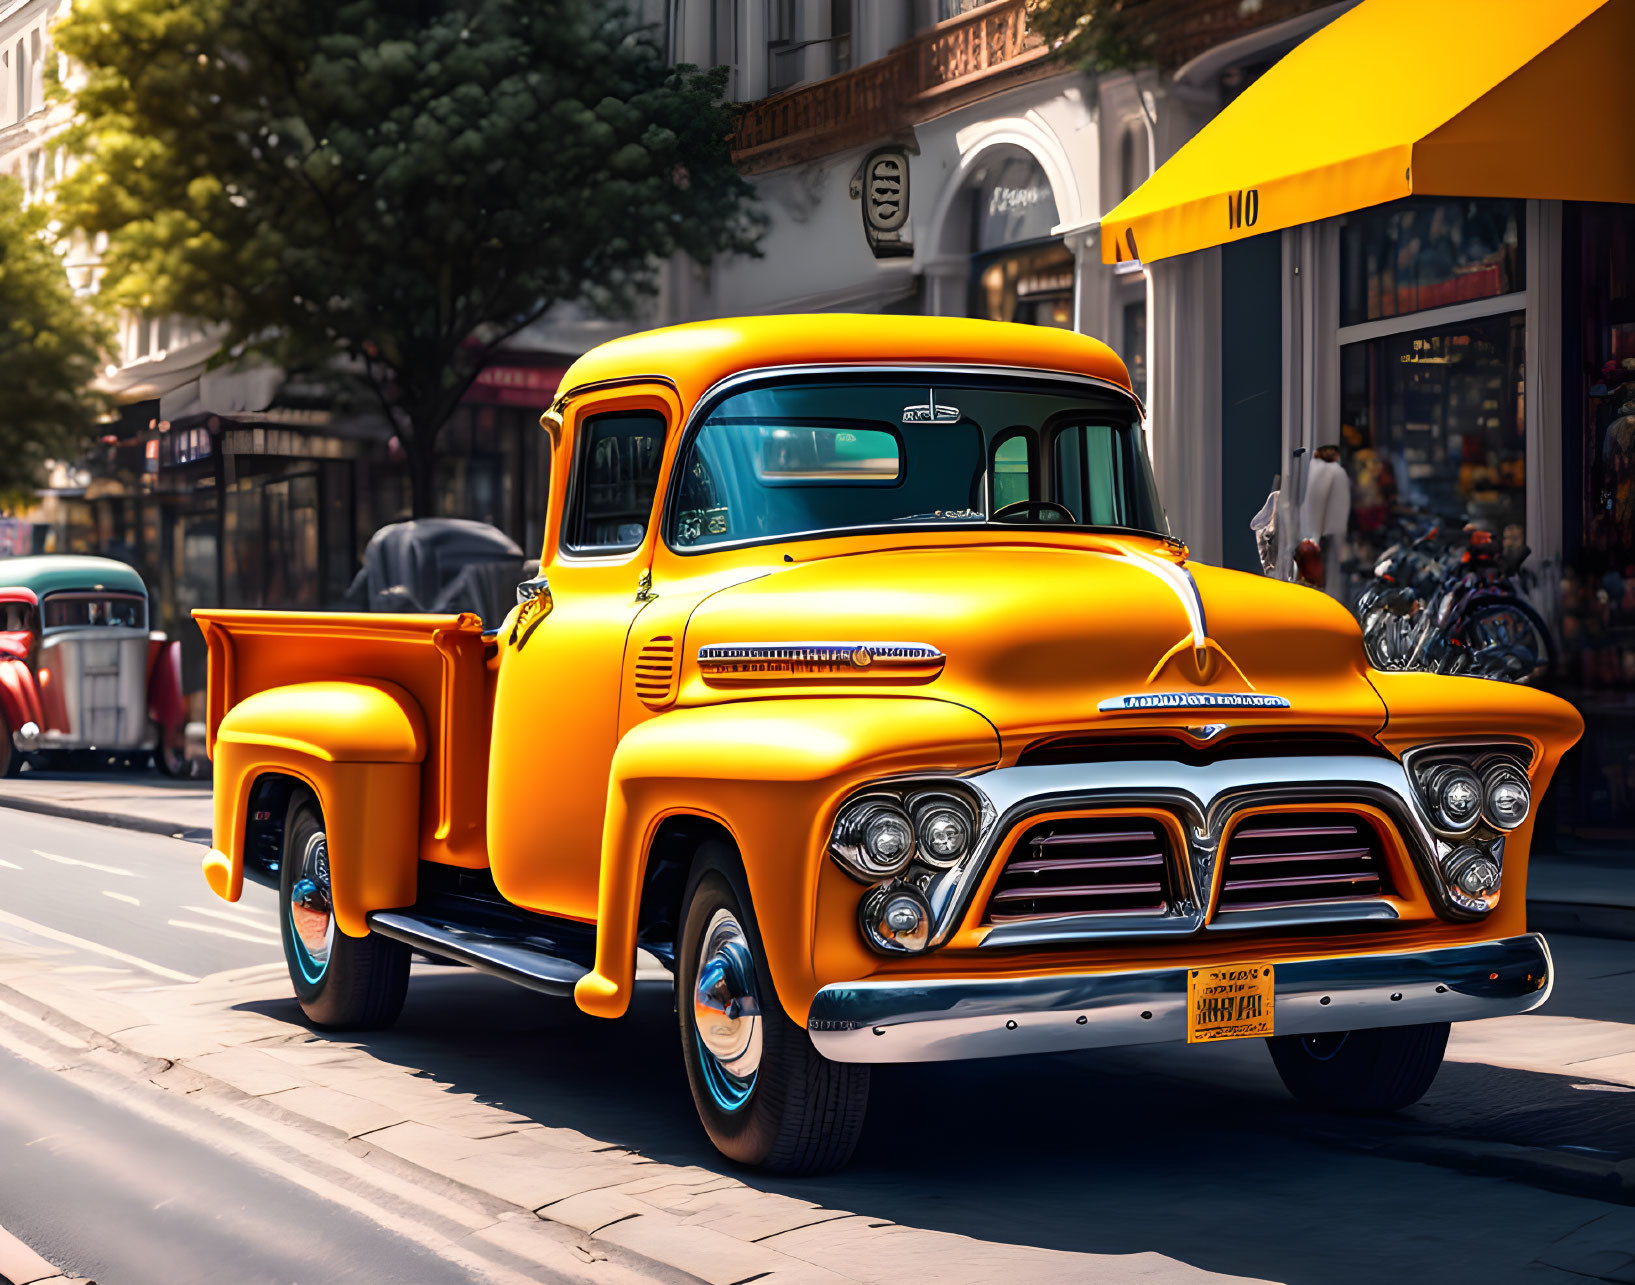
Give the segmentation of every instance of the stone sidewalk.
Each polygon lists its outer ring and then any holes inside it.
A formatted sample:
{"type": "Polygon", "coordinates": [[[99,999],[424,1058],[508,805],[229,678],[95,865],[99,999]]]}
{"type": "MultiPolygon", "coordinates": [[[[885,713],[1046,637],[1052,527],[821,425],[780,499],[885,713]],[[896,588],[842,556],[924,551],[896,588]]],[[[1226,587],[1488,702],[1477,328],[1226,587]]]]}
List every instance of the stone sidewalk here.
{"type": "Polygon", "coordinates": [[[379,1060],[364,1049],[255,1010],[268,1002],[287,1000],[288,982],[282,963],[220,973],[191,986],[112,993],[85,988],[21,960],[0,961],[0,1029],[8,1019],[83,1051],[62,1060],[125,1061],[154,1085],[223,1110],[239,1110],[328,1139],[329,1146],[447,1198],[466,1196],[472,1209],[510,1211],[488,1230],[506,1229],[508,1253],[560,1271],[549,1255],[567,1234],[583,1263],[634,1266],[650,1279],[688,1279],[715,1285],[898,1285],[905,1280],[932,1279],[952,1285],[986,1285],[1000,1281],[1132,1281],[1182,1285],[1246,1280],[1200,1269],[1155,1252],[1098,1254],[988,1241],[912,1227],[763,1190],[721,1172],[660,1162],[565,1127],[543,1125],[406,1067],[379,1060]],[[525,1214],[549,1226],[557,1237],[530,1247],[525,1214]]]}

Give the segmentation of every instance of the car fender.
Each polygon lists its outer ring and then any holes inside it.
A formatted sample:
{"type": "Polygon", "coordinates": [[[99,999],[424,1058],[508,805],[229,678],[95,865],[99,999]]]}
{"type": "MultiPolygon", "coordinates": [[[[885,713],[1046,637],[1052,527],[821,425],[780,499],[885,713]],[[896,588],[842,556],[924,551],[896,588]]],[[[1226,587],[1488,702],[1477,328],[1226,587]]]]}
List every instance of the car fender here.
{"type": "Polygon", "coordinates": [[[410,693],[390,682],[350,680],[297,684],[260,690],[228,710],[219,723],[214,746],[214,847],[204,860],[204,873],[213,891],[227,901],[236,901],[242,893],[244,855],[250,799],[256,782],[266,774],[286,775],[306,783],[318,797],[326,825],[335,919],[339,930],[357,938],[368,934],[367,913],[415,901],[420,812],[420,778],[427,745],[424,715],[410,693]]]}
{"type": "Polygon", "coordinates": [[[987,719],[967,707],[936,699],[912,697],[828,697],[737,702],[673,710],[635,726],[620,742],[611,766],[598,895],[596,969],[580,980],[574,996],[583,1011],[608,1018],[623,1015],[633,988],[637,924],[647,856],[661,822],[680,813],[714,818],[732,834],[741,858],[773,979],[790,1017],[803,1022],[813,986],[813,928],[819,876],[832,810],[849,791],[872,780],[913,772],[966,772],[997,763],[1000,737],[987,719]]]}
{"type": "Polygon", "coordinates": [[[0,654],[0,710],[3,710],[7,726],[15,733],[31,722],[42,728],[44,721],[36,678],[25,659],[0,654]]]}

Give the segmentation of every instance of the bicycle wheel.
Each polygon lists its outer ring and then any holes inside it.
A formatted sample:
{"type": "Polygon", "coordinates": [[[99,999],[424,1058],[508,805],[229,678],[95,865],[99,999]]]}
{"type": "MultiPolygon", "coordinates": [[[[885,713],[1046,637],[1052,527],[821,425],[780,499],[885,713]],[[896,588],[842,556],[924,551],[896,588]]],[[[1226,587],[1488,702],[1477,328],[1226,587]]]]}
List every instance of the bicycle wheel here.
{"type": "Polygon", "coordinates": [[[1545,623],[1536,611],[1520,598],[1495,598],[1475,604],[1458,622],[1453,633],[1444,672],[1523,684],[1535,683],[1547,675],[1554,666],[1554,649],[1545,623]]]}

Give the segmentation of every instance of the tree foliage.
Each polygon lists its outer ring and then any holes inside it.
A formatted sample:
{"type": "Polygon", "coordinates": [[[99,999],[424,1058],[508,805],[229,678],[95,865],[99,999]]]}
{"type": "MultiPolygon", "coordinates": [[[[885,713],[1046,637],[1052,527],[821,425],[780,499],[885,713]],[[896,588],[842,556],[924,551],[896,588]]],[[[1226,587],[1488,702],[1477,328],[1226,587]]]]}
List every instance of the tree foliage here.
{"type": "Polygon", "coordinates": [[[345,354],[396,424],[413,472],[416,512],[429,511],[435,436],[492,350],[559,300],[586,300],[603,312],[623,310],[655,285],[657,263],[679,250],[704,263],[721,251],[753,253],[760,231],[747,185],[730,164],[723,73],[668,66],[653,33],[601,0],[78,0],[57,33],[58,46],[87,71],[69,144],[84,161],[59,192],[65,221],[111,237],[103,290],[121,305],[224,324],[226,353],[258,349],[293,367],[322,366],[345,354]]]}
{"type": "Polygon", "coordinates": [[[89,441],[102,402],[89,389],[98,372],[105,337],[100,324],[73,293],[38,206],[23,208],[23,187],[13,179],[0,177],[0,500],[9,505],[27,504],[41,480],[41,467],[48,458],[75,458],[89,441]]]}
{"type": "Polygon", "coordinates": [[[1200,24],[1220,23],[1224,15],[1229,35],[1234,24],[1274,21],[1323,6],[1330,0],[1247,0],[1223,14],[1193,0],[1027,0],[1028,27],[1046,39],[1064,59],[1093,72],[1153,66],[1166,67],[1166,37],[1172,55],[1177,34],[1196,30],[1200,24]]]}

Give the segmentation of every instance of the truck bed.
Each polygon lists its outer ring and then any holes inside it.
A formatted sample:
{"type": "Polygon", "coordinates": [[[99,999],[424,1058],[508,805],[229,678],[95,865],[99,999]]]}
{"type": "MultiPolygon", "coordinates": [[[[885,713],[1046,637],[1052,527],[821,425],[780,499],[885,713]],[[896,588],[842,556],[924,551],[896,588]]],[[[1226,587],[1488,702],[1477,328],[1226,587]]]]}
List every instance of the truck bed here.
{"type": "Polygon", "coordinates": [[[299,683],[353,679],[393,682],[407,691],[420,706],[427,732],[426,758],[421,766],[421,860],[473,868],[486,866],[485,818],[490,730],[494,684],[487,658],[493,650],[476,615],[416,615],[285,612],[215,609],[194,612],[209,648],[208,745],[212,752],[222,718],[238,703],[260,691],[299,683]]]}

